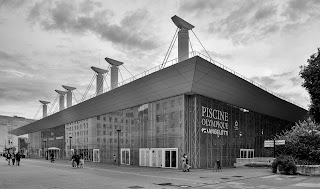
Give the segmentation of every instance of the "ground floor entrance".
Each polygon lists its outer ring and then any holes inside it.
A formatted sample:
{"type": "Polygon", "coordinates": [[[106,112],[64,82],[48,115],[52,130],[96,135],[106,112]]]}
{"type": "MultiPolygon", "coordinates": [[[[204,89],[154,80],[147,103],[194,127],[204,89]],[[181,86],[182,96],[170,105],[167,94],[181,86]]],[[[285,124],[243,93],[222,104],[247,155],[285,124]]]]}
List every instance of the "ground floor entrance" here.
{"type": "Polygon", "coordinates": [[[142,166],[156,167],[169,168],[178,168],[178,148],[140,148],[139,151],[139,165],[142,166]]]}

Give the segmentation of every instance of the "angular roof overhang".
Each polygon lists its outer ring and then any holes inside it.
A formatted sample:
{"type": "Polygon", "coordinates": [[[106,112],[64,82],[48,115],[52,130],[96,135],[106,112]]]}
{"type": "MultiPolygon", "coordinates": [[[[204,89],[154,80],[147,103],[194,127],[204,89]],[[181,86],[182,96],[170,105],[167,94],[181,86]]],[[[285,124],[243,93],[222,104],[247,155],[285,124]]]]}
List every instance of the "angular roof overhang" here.
{"type": "Polygon", "coordinates": [[[10,133],[16,135],[31,133],[77,121],[116,111],[182,94],[198,94],[244,108],[253,111],[268,115],[293,122],[304,119],[307,115],[307,111],[291,103],[281,99],[243,79],[205,60],[198,56],[194,57],[173,65],[112,90],[44,118],[9,132],[10,133]]]}

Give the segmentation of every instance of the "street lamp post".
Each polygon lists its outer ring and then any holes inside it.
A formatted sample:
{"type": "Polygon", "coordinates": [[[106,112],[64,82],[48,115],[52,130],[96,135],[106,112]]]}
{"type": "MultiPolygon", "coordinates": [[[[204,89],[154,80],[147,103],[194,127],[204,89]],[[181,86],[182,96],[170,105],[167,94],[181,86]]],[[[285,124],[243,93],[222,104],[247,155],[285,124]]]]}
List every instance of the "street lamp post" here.
{"type": "Polygon", "coordinates": [[[46,142],[48,141],[44,141],[44,149],[45,159],[48,160],[48,154],[47,153],[49,152],[45,151],[46,149],[46,142]]]}
{"type": "Polygon", "coordinates": [[[71,141],[72,137],[70,133],[69,137],[70,149],[70,158],[71,156],[71,141]]]}
{"type": "Polygon", "coordinates": [[[119,139],[119,135],[121,131],[121,129],[117,129],[116,131],[118,132],[118,166],[120,166],[120,146],[119,139]]]}
{"type": "Polygon", "coordinates": [[[30,159],[30,142],[26,143],[28,144],[27,149],[28,154],[27,154],[30,159]]]}

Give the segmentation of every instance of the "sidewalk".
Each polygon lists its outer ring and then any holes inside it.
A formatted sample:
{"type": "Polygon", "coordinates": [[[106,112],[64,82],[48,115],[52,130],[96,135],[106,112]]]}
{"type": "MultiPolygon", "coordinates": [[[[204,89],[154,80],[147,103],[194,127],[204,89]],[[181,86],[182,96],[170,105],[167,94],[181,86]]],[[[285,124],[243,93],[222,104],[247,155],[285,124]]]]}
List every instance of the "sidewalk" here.
{"type": "MultiPolygon", "coordinates": [[[[190,172],[182,172],[182,170],[174,169],[147,167],[127,165],[120,165],[120,166],[112,164],[95,162],[86,161],[84,167],[84,168],[104,170],[108,171],[119,172],[130,174],[149,175],[157,175],[160,177],[168,178],[172,177],[179,178],[185,180],[193,180],[196,182],[201,182],[205,181],[205,183],[210,184],[227,182],[234,181],[242,180],[250,178],[262,177],[266,176],[275,175],[270,168],[252,168],[248,167],[230,168],[223,168],[222,171],[217,172],[212,169],[190,169],[190,172]]],[[[70,165],[71,169],[71,163],[69,160],[59,159],[54,162],[57,164],[70,165]]],[[[34,159],[37,161],[50,162],[50,160],[40,159],[34,159]]]]}

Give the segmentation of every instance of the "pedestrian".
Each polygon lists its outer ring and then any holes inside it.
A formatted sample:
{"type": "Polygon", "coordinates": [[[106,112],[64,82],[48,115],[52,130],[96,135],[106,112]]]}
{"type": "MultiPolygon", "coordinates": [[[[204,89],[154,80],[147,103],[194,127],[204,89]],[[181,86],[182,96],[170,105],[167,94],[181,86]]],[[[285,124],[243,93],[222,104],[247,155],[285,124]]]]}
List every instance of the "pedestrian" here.
{"type": "Polygon", "coordinates": [[[16,157],[16,165],[19,166],[20,166],[20,162],[21,156],[19,152],[17,152],[16,157]]]}
{"type": "Polygon", "coordinates": [[[7,156],[8,165],[10,165],[11,157],[10,151],[9,153],[8,151],[7,156]]]}
{"type": "Polygon", "coordinates": [[[75,167],[75,154],[73,154],[70,161],[71,161],[72,165],[72,167],[75,167]]]}
{"type": "Polygon", "coordinates": [[[114,154],[113,157],[114,163],[115,165],[117,160],[116,159],[116,155],[114,154]]]}
{"type": "Polygon", "coordinates": [[[51,152],[50,157],[51,163],[54,163],[54,154],[52,153],[51,152]]]}
{"type": "Polygon", "coordinates": [[[16,159],[14,152],[13,152],[11,157],[12,161],[12,165],[15,165],[15,157],[16,159]]]}
{"type": "Polygon", "coordinates": [[[80,157],[77,153],[75,156],[75,160],[77,168],[79,168],[80,158],[80,157]]]}
{"type": "Polygon", "coordinates": [[[187,170],[189,173],[190,171],[191,166],[188,164],[188,160],[187,155],[185,155],[185,158],[187,170]]]}
{"type": "Polygon", "coordinates": [[[186,158],[186,154],[183,154],[182,159],[181,157],[182,163],[182,171],[185,172],[186,172],[187,168],[186,160],[185,156],[186,158]]]}

